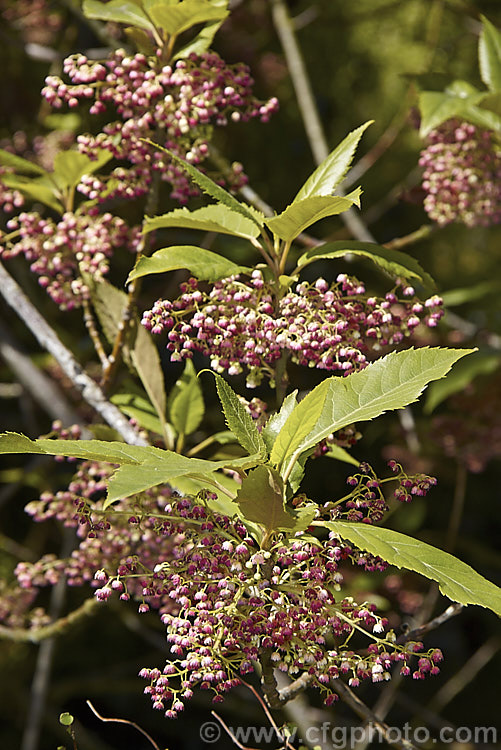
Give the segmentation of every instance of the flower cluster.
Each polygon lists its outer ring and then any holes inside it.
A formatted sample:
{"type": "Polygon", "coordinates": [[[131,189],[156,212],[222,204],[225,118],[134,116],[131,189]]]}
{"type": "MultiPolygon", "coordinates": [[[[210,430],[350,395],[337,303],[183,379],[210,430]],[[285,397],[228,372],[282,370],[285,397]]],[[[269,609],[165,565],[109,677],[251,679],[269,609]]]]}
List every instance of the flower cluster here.
{"type": "MultiPolygon", "coordinates": [[[[166,518],[159,526],[163,533],[185,538],[177,547],[175,558],[155,567],[148,591],[169,596],[177,606],[177,612],[162,615],[172,656],[163,669],[143,668],[139,674],[150,682],[145,691],[151,698],[154,708],[163,711],[168,718],[175,718],[192,696],[194,687],[211,691],[215,702],[221,702],[226,692],[239,683],[240,677],[253,671],[256,662],[269,660],[270,667],[295,675],[306,671],[313,686],[321,690],[327,705],[336,700],[329,683],[341,675],[348,675],[354,687],[364,678],[377,682],[390,678],[390,668],[400,662],[402,674],[409,674],[412,654],[422,648],[422,644],[409,643],[399,648],[391,631],[380,637],[388,623],[376,614],[374,606],[336,597],[342,578],[338,564],[357,553],[332,534],[325,543],[279,537],[272,549],[262,550],[240,521],[210,511],[205,503],[210,493],[203,493],[203,497],[174,499],[165,508],[166,518]],[[355,627],[364,629],[374,642],[362,657],[347,646],[355,627]]],[[[428,673],[437,674],[441,653],[436,650],[421,657],[414,675],[416,679],[428,673]]],[[[115,581],[124,579],[109,576],[106,585],[111,595],[115,581]]]]}
{"type": "Polygon", "coordinates": [[[422,185],[426,193],[424,207],[431,219],[443,226],[456,220],[471,227],[476,225],[487,226],[501,222],[501,146],[495,141],[492,132],[481,129],[469,123],[450,119],[428,135],[429,145],[422,151],[419,163],[424,169],[422,185]]]}
{"type": "Polygon", "coordinates": [[[96,217],[86,210],[76,212],[66,212],[57,223],[49,218],[42,218],[37,212],[24,212],[9,220],[7,225],[14,235],[16,241],[12,241],[0,250],[1,257],[9,258],[23,253],[31,264],[30,269],[39,276],[39,285],[45,288],[53,300],[64,310],[80,306],[88,294],[88,290],[80,275],[85,272],[98,280],[107,274],[111,257],[115,249],[123,247],[132,252],[137,251],[140,239],[139,228],[129,228],[123,220],[108,213],[96,217]]]}
{"type": "Polygon", "coordinates": [[[342,518],[349,521],[371,524],[380,522],[383,518],[388,509],[387,501],[383,490],[385,484],[398,482],[393,492],[394,498],[400,502],[410,502],[416,496],[426,496],[430,489],[437,484],[436,478],[422,473],[409,475],[403,470],[402,466],[392,459],[387,464],[394,475],[383,479],[378,477],[368,463],[362,462],[359,467],[359,472],[348,477],[347,483],[352,489],[349,495],[337,501],[325,504],[324,509],[328,511],[331,519],[342,518]]]}
{"type": "Polygon", "coordinates": [[[413,332],[422,319],[430,327],[435,326],[442,315],[441,298],[434,296],[422,303],[414,296],[414,290],[407,286],[402,289],[405,300],[400,300],[394,291],[381,298],[367,295],[363,284],[354,278],[340,273],[336,284],[330,285],[322,278],[313,284],[301,282],[278,301],[272,286],[264,281],[261,271],[255,269],[249,281],[242,281],[238,276],[216,281],[209,293],[202,291],[194,278],[181,286],[182,295],[177,300],[158,300],[151,310],[144,312],[142,324],[155,335],[168,330],[168,348],[172,361],[190,358],[196,350],[211,358],[211,367],[218,372],[226,371],[231,375],[241,373],[245,365],[248,369],[247,386],[253,387],[260,383],[264,372],[273,377],[273,365],[285,350],[296,364],[328,370],[340,370],[346,375],[367,365],[367,355],[389,345],[396,345],[413,332]]]}
{"type": "MultiPolygon", "coordinates": [[[[199,165],[207,158],[213,126],[257,118],[265,123],[278,106],[276,98],[262,104],[252,94],[253,81],[245,64],[227,65],[215,52],[193,55],[172,65],[164,65],[158,57],[148,57],[140,53],[129,56],[122,50],[116,50],[103,62],[91,61],[81,53],[65,59],[64,70],[72,83],[68,85],[58,76],[49,76],[42,93],[52,106],[60,107],[65,103],[70,107],[76,107],[81,99],[91,101],[90,114],[100,114],[110,107],[115,110],[120,119],[108,123],[98,136],[82,135],[78,138],[79,150],[93,158],[103,149],[108,149],[117,159],[132,162],[131,168],[117,167],[107,182],[95,176],[83,181],[79,189],[91,199],[104,199],[114,195],[129,198],[145,194],[154,172],[160,173],[162,179],[172,185],[172,197],[183,203],[198,192],[190,183],[184,171],[175,166],[163,152],[159,152],[141,139],[150,139],[171,150],[191,163],[199,165]]],[[[241,165],[236,164],[229,180],[231,187],[238,187],[246,182],[241,165]]]]}

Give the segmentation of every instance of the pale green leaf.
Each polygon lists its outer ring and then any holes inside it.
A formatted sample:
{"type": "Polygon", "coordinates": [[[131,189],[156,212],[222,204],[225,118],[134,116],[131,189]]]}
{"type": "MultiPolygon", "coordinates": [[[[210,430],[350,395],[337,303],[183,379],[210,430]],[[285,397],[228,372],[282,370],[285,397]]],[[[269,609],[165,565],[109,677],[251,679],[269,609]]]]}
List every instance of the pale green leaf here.
{"type": "Polygon", "coordinates": [[[118,406],[123,413],[136,420],[137,424],[143,428],[159,435],[163,435],[162,425],[152,404],[141,396],[134,393],[118,393],[110,397],[111,402],[118,406]]]}
{"type": "MultiPolygon", "coordinates": [[[[200,55],[207,51],[211,46],[213,40],[216,33],[222,24],[222,20],[216,22],[206,24],[196,36],[196,37],[186,44],[176,52],[173,60],[181,59],[185,58],[194,53],[200,55]]],[[[228,0],[210,0],[213,5],[226,10],[228,7],[228,0]]]]}
{"type": "Polygon", "coordinates": [[[60,151],[56,156],[54,162],[54,171],[52,175],[60,187],[67,187],[72,188],[76,186],[84,175],[94,173],[112,159],[112,154],[106,150],[101,150],[97,158],[93,160],[84,154],[74,150],[60,151]]]}
{"type": "Polygon", "coordinates": [[[228,11],[221,7],[215,6],[207,0],[186,0],[174,6],[165,4],[162,0],[155,2],[150,0],[147,4],[148,15],[158,29],[161,29],[168,34],[177,36],[193,26],[197,24],[209,22],[222,22],[228,15],[228,11]]]}
{"type": "Polygon", "coordinates": [[[15,433],[2,433],[0,437],[0,453],[32,453],[64,456],[87,460],[101,461],[116,464],[139,464],[149,459],[159,459],[166,451],[151,447],[134,446],[119,442],[94,440],[70,440],[48,439],[41,438],[34,441],[23,435],[15,433]]]}
{"type": "Polygon", "coordinates": [[[421,117],[420,135],[424,137],[448,120],[456,118],[468,121],[482,128],[489,129],[501,133],[501,117],[495,113],[480,107],[487,95],[481,92],[463,96],[445,92],[422,92],[419,96],[419,106],[421,117]]]}
{"type": "Polygon", "coordinates": [[[178,380],[169,395],[168,402],[168,415],[171,422],[178,434],[191,434],[198,428],[204,415],[205,409],[204,401],[200,384],[192,361],[188,359],[185,364],[184,372],[178,380]]]}
{"type": "Polygon", "coordinates": [[[371,420],[387,411],[400,409],[417,400],[427,384],[445,376],[455,362],[475,350],[467,349],[424,348],[393,352],[371,364],[363,370],[344,377],[330,377],[315,388],[298,404],[279,433],[270,457],[272,463],[281,469],[282,476],[288,477],[296,460],[302,453],[315,445],[330,434],[354,422],[371,420]]]}
{"type": "Polygon", "coordinates": [[[476,352],[473,357],[469,357],[457,363],[453,368],[447,378],[430,384],[427,394],[424,411],[428,414],[432,412],[438,405],[450,396],[454,394],[463,391],[478,375],[488,375],[496,371],[501,366],[501,353],[476,352]]]}
{"type": "Polygon", "coordinates": [[[356,459],[346,450],[338,445],[334,444],[330,445],[328,451],[324,455],[325,457],[340,461],[346,463],[359,467],[360,463],[361,462],[356,459]]]}
{"type": "Polygon", "coordinates": [[[200,189],[218,202],[223,204],[234,211],[241,214],[252,221],[261,229],[264,223],[264,214],[251,207],[241,203],[232,195],[191,164],[178,156],[171,151],[149,140],[144,140],[156,149],[165,152],[175,164],[183,169],[200,189]]]}
{"type": "Polygon", "coordinates": [[[272,467],[262,465],[251,471],[245,478],[237,494],[236,501],[244,518],[262,526],[267,533],[278,530],[299,530],[308,526],[311,521],[311,516],[305,526],[298,525],[298,520],[292,512],[288,512],[284,506],[284,487],[281,477],[272,467]]]}
{"type": "Polygon", "coordinates": [[[350,209],[354,204],[359,206],[360,187],[345,197],[331,196],[313,196],[291,203],[281,214],[269,219],[265,219],[265,223],[274,234],[287,242],[291,242],[308,227],[323,218],[339,214],[350,209]]]}
{"type": "Polygon", "coordinates": [[[424,271],[416,259],[402,252],[371,243],[356,241],[341,241],[328,242],[318,247],[313,248],[304,253],[298,260],[297,264],[298,268],[303,268],[317,260],[324,259],[335,259],[343,257],[349,254],[368,258],[383,270],[394,278],[399,278],[413,283],[417,280],[424,286],[431,289],[435,288],[435,283],[429,274],[424,271]]]}
{"type": "Polygon", "coordinates": [[[454,289],[440,293],[446,308],[457,306],[484,298],[489,295],[501,293],[501,280],[497,279],[493,279],[466,287],[454,289]]]}
{"type": "Polygon", "coordinates": [[[64,208],[61,202],[57,198],[59,190],[49,174],[33,178],[11,174],[5,174],[1,176],[1,182],[7,187],[19,190],[22,193],[29,199],[34,201],[38,201],[60,214],[64,214],[64,208]]]}
{"type": "Polygon", "coordinates": [[[228,428],[235,436],[242,447],[250,454],[257,454],[265,458],[267,454],[265,443],[252,418],[236,394],[225,380],[218,374],[212,373],[216,380],[216,385],[218,394],[223,410],[228,428]]]}
{"type": "Polygon", "coordinates": [[[82,8],[84,14],[87,18],[126,24],[130,26],[136,26],[150,31],[154,31],[154,24],[149,20],[147,15],[142,8],[139,0],[111,0],[105,3],[98,0],[84,0],[82,8]]]}
{"type": "MultiPolygon", "coordinates": [[[[46,170],[34,163],[7,151],[3,149],[0,149],[0,165],[11,167],[17,172],[28,175],[30,174],[41,175],[46,175],[46,170]]],[[[3,175],[1,178],[3,182],[3,175]]]]}
{"type": "Polygon", "coordinates": [[[401,533],[389,529],[362,524],[338,521],[326,522],[318,524],[334,532],[360,549],[380,557],[392,565],[414,571],[438,583],[441,592],[453,601],[464,605],[473,604],[487,608],[501,616],[501,589],[480,575],[468,565],[448,553],[401,533]]]}
{"type": "Polygon", "coordinates": [[[362,134],[373,121],[367,122],[349,134],[337,147],[319,166],[307,180],[294,199],[293,204],[311,197],[331,195],[336,187],[343,179],[351,163],[362,134]]]}
{"type": "Polygon", "coordinates": [[[263,428],[261,434],[269,453],[271,452],[275,441],[280,431],[297,404],[297,389],[291,393],[287,395],[283,402],[279,411],[271,416],[270,417],[263,428]]]}
{"type": "Polygon", "coordinates": [[[482,29],[479,40],[478,52],[480,73],[482,80],[491,91],[497,91],[501,90],[501,34],[496,28],[485,16],[481,16],[482,20],[482,29]]]}
{"type": "Polygon", "coordinates": [[[135,279],[148,275],[180,269],[186,269],[194,276],[199,279],[214,282],[222,278],[238,275],[240,273],[251,273],[249,268],[238,265],[218,254],[196,246],[183,245],[181,246],[173,246],[161,249],[155,252],[150,256],[141,256],[129,275],[127,283],[135,279]]]}
{"type": "Polygon", "coordinates": [[[142,232],[147,233],[161,228],[178,227],[202,230],[208,232],[217,232],[250,239],[255,238],[259,235],[259,230],[255,223],[224,205],[212,204],[190,212],[187,208],[175,209],[167,214],[145,219],[142,232]]]}

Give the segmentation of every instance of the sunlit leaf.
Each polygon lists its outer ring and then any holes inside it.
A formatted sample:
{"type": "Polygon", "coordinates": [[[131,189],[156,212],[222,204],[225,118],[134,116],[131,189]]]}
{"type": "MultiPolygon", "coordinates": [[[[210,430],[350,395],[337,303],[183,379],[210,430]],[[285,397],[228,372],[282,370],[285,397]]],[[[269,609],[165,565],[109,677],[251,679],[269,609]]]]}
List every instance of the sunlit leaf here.
{"type": "Polygon", "coordinates": [[[183,373],[174,386],[169,395],[168,402],[168,413],[170,421],[178,434],[190,434],[196,430],[200,424],[205,411],[205,406],[199,379],[198,378],[192,361],[188,359],[185,364],[185,368],[183,373]]]}
{"type": "Polygon", "coordinates": [[[180,269],[186,269],[194,276],[200,280],[206,280],[212,282],[241,273],[250,273],[250,268],[238,265],[218,254],[196,246],[186,245],[166,247],[155,252],[150,256],[141,256],[129,275],[128,282],[140,277],[180,269]]]}
{"type": "Polygon", "coordinates": [[[144,234],[161,228],[178,227],[202,230],[208,232],[217,232],[250,239],[259,236],[259,229],[255,223],[224,205],[212,204],[190,212],[187,208],[175,209],[167,214],[161,216],[147,217],[144,222],[143,228],[144,234]]]}
{"type": "Polygon", "coordinates": [[[485,16],[481,16],[482,22],[482,29],[479,40],[478,52],[480,73],[482,80],[492,92],[501,90],[501,33],[485,16]]]}
{"type": "Polygon", "coordinates": [[[160,0],[145,0],[144,4],[148,14],[155,26],[170,35],[178,35],[195,25],[208,22],[222,22],[228,15],[228,11],[221,7],[217,7],[207,0],[185,0],[181,3],[174,5],[167,5],[160,0]]]}
{"type": "MultiPolygon", "coordinates": [[[[7,151],[3,149],[0,149],[0,165],[11,167],[17,172],[28,175],[31,174],[38,175],[42,175],[46,174],[46,170],[34,163],[7,151]]],[[[3,175],[1,179],[3,180],[3,175]]]]}
{"type": "Polygon", "coordinates": [[[134,26],[151,31],[154,31],[154,25],[143,10],[141,0],[111,0],[105,3],[98,0],[84,0],[82,7],[84,14],[87,18],[126,24],[129,26],[134,26]]]}
{"type": "Polygon", "coordinates": [[[216,385],[218,394],[223,410],[228,428],[235,436],[242,447],[250,454],[259,454],[264,458],[267,454],[265,443],[252,418],[236,394],[225,380],[220,375],[213,373],[216,380],[216,385]]]}
{"type": "Polygon", "coordinates": [[[361,549],[380,557],[392,565],[414,571],[432,580],[437,581],[441,592],[450,599],[464,605],[473,604],[487,608],[501,616],[501,589],[480,575],[468,565],[450,554],[411,537],[389,529],[362,524],[338,521],[326,522],[320,524],[361,549]]]}
{"type": "Polygon", "coordinates": [[[337,215],[349,209],[354,205],[359,206],[360,187],[345,197],[331,196],[313,196],[291,203],[280,215],[265,220],[266,225],[275,235],[288,242],[293,240],[307,228],[321,219],[330,216],[337,215]]]}

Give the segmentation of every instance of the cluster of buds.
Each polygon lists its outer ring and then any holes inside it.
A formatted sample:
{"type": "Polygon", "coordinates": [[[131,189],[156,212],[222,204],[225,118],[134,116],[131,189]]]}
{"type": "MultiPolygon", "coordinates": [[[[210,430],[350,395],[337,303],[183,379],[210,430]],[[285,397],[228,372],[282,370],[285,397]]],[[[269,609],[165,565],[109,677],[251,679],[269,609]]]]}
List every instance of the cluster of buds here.
{"type": "Polygon", "coordinates": [[[387,463],[394,476],[383,478],[378,477],[370,465],[366,462],[362,462],[359,467],[359,472],[348,477],[346,482],[352,489],[349,495],[335,502],[325,504],[324,510],[328,511],[331,519],[341,519],[369,524],[380,522],[388,510],[387,500],[383,490],[387,483],[398,483],[393,492],[393,497],[400,502],[410,502],[416,496],[424,497],[432,487],[437,484],[436,478],[422,473],[408,475],[399,463],[392,459],[387,463]]]}
{"type": "Polygon", "coordinates": [[[248,368],[247,385],[252,388],[259,384],[264,373],[273,379],[273,365],[285,351],[296,364],[328,370],[338,370],[347,375],[368,365],[367,355],[390,345],[395,345],[411,334],[422,320],[430,327],[434,327],[442,315],[441,298],[434,296],[422,303],[416,298],[413,287],[404,286],[400,300],[394,291],[381,298],[367,295],[363,284],[354,278],[340,273],[336,284],[330,285],[322,278],[311,284],[302,282],[277,301],[273,286],[265,281],[260,270],[255,270],[247,282],[236,276],[216,282],[208,293],[201,290],[196,279],[191,279],[181,286],[182,295],[177,300],[158,300],[151,310],[144,312],[142,324],[153,333],[169,332],[167,348],[173,361],[189,358],[197,351],[210,358],[213,370],[233,375],[241,373],[244,365],[248,368]]]}
{"type": "MultiPolygon", "coordinates": [[[[279,105],[275,97],[264,104],[252,95],[253,81],[245,64],[228,65],[214,52],[198,56],[194,54],[169,66],[162,63],[160,53],[154,58],[140,53],[128,56],[124,50],[116,50],[103,62],[91,61],[81,53],[65,59],[64,70],[72,84],[66,84],[58,76],[49,76],[42,93],[51,105],[58,108],[65,104],[75,108],[81,100],[91,101],[90,114],[101,114],[110,106],[120,118],[107,124],[98,136],[82,135],[78,138],[79,150],[93,158],[103,149],[110,151],[116,159],[132,163],[132,167],[115,169],[107,181],[94,176],[81,184],[79,189],[91,199],[108,199],[111,195],[129,198],[145,194],[154,172],[158,172],[163,180],[172,185],[172,197],[183,203],[198,192],[190,183],[185,173],[171,162],[165,153],[157,151],[142,139],[150,139],[171,150],[191,163],[199,165],[206,159],[213,127],[256,118],[266,122],[279,105]]],[[[238,188],[247,181],[240,165],[236,164],[229,179],[230,187],[238,188]]]]}
{"type": "MultiPolygon", "coordinates": [[[[353,600],[336,596],[343,578],[338,568],[341,562],[359,554],[332,534],[324,543],[280,537],[270,549],[260,549],[240,521],[210,511],[205,504],[211,493],[204,493],[196,498],[173,499],[165,508],[166,518],[157,528],[168,535],[184,536],[184,542],[178,545],[175,558],[155,567],[147,593],[167,594],[177,605],[177,612],[162,615],[172,656],[163,669],[143,668],[139,674],[150,682],[144,691],[150,695],[154,709],[163,711],[168,718],[175,718],[192,696],[195,687],[212,692],[213,701],[218,703],[259,661],[294,676],[307,672],[312,686],[319,689],[328,705],[336,699],[330,683],[341,675],[347,675],[353,687],[365,678],[377,682],[391,678],[390,670],[395,663],[400,663],[402,675],[411,673],[410,662],[414,653],[422,648],[422,644],[409,643],[403,647],[397,646],[392,631],[386,632],[387,621],[376,614],[374,604],[357,605],[353,600]],[[348,644],[355,628],[364,630],[374,642],[363,656],[350,649],[348,644]],[[339,643],[333,648],[330,642],[333,635],[339,643]]],[[[422,656],[414,675],[437,674],[441,653],[436,650],[422,656]]],[[[109,578],[107,585],[110,593],[116,578],[109,578]]]]}
{"type": "Polygon", "coordinates": [[[61,309],[68,310],[80,306],[90,293],[81,277],[84,272],[98,281],[108,273],[110,259],[117,248],[125,248],[131,252],[137,252],[140,240],[139,228],[129,228],[123,220],[109,213],[96,216],[90,211],[66,212],[57,223],[49,218],[42,218],[37,212],[24,212],[9,220],[7,226],[12,231],[11,240],[0,252],[1,257],[9,258],[22,253],[31,264],[30,268],[39,278],[39,283],[61,309]]]}
{"type": "Polygon", "coordinates": [[[426,193],[424,208],[430,217],[441,226],[454,221],[461,222],[468,226],[487,226],[501,222],[501,144],[497,143],[491,131],[481,129],[472,124],[456,120],[449,120],[428,135],[429,145],[422,151],[419,163],[424,169],[422,185],[426,193]]]}

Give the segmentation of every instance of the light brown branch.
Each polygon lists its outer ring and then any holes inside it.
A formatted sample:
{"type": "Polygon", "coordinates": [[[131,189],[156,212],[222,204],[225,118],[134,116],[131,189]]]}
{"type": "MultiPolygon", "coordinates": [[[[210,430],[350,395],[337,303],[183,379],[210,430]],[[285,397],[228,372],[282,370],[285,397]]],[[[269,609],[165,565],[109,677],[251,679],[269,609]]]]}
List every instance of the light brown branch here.
{"type": "Polygon", "coordinates": [[[155,750],[160,750],[159,746],[147,732],[134,722],[125,719],[115,718],[107,718],[100,715],[93,705],[90,700],[85,701],[89,707],[96,717],[103,722],[107,722],[122,723],[131,726],[147,738],[155,750]]]}
{"type": "Polygon", "coordinates": [[[0,624],[0,638],[6,639],[16,642],[25,642],[38,643],[52,637],[61,635],[71,628],[74,624],[95,611],[101,603],[97,599],[93,598],[85,601],[79,608],[47,625],[36,628],[10,628],[0,624]]]}

